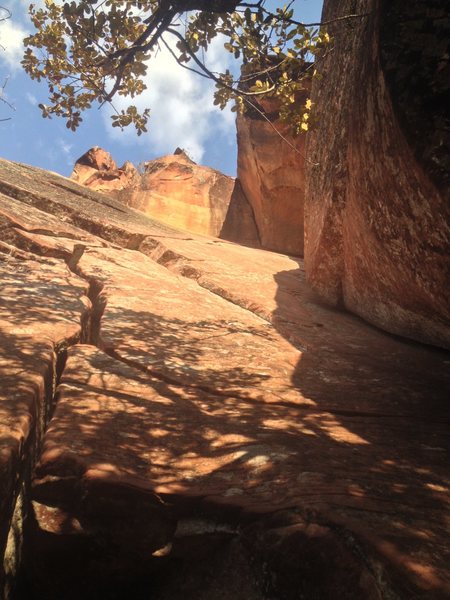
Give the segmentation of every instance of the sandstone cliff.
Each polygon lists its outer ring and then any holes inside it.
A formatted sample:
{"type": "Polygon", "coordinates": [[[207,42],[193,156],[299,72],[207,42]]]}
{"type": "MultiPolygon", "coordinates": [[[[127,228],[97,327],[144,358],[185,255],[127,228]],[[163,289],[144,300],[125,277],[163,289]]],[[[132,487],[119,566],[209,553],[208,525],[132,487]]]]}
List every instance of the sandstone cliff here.
{"type": "Polygon", "coordinates": [[[88,151],[76,162],[71,178],[92,189],[120,199],[123,203],[167,224],[190,232],[217,237],[253,247],[260,247],[260,242],[252,208],[243,193],[239,181],[211,168],[199,165],[192,161],[183,150],[177,149],[173,155],[168,155],[145,163],[141,175],[129,162],[119,169],[109,153],[97,147],[88,151]]]}
{"type": "Polygon", "coordinates": [[[92,148],[79,158],[74,167],[71,177],[76,182],[84,185],[96,191],[102,192],[115,195],[119,190],[138,184],[139,175],[133,164],[127,161],[120,169],[117,165],[109,153],[97,146],[92,148]]]}
{"type": "MultiPolygon", "coordinates": [[[[129,162],[119,169],[109,153],[100,148],[93,148],[78,159],[71,177],[76,181],[90,188],[121,199],[125,204],[170,225],[195,233],[214,236],[252,247],[259,247],[296,256],[302,256],[304,245],[304,154],[305,136],[291,137],[289,128],[277,119],[276,102],[266,100],[261,107],[273,121],[272,125],[253,109],[237,117],[238,168],[237,179],[227,176],[214,169],[196,164],[182,151],[146,162],[141,176],[129,162]]],[[[299,101],[306,100],[306,92],[299,101]]]]}
{"type": "Polygon", "coordinates": [[[129,206],[135,208],[167,224],[195,233],[213,236],[255,247],[260,245],[253,212],[237,180],[211,168],[195,164],[183,151],[147,162],[138,184],[121,192],[118,196],[129,206]]]}
{"type": "MultiPolygon", "coordinates": [[[[256,110],[249,110],[242,115],[238,115],[236,122],[238,153],[237,175],[245,195],[253,209],[262,247],[279,252],[303,257],[304,249],[304,206],[305,184],[305,135],[293,137],[288,126],[277,119],[277,102],[267,100],[259,105],[270,123],[256,110]]],[[[306,91],[297,101],[304,103],[308,95],[306,91]]]]}
{"type": "Polygon", "coordinates": [[[64,178],[30,167],[0,160],[0,378],[0,513],[1,591],[7,599],[16,583],[27,600],[59,600],[141,598],[199,600],[262,600],[267,597],[366,600],[448,597],[448,539],[443,526],[448,505],[448,353],[405,342],[375,329],[355,317],[319,305],[306,287],[302,260],[179,231],[64,178]]]}
{"type": "MultiPolygon", "coordinates": [[[[334,49],[320,60],[321,79],[315,83],[312,95],[318,126],[309,136],[307,153],[311,161],[306,163],[305,260],[308,282],[331,305],[344,307],[387,331],[439,346],[450,347],[450,304],[448,290],[450,270],[450,206],[448,188],[448,148],[450,136],[448,109],[448,16],[441,2],[382,2],[378,0],[363,0],[357,3],[357,11],[364,17],[332,22],[329,27],[334,49]]],[[[350,0],[326,1],[322,19],[329,21],[354,12],[355,3],[350,0]]]]}

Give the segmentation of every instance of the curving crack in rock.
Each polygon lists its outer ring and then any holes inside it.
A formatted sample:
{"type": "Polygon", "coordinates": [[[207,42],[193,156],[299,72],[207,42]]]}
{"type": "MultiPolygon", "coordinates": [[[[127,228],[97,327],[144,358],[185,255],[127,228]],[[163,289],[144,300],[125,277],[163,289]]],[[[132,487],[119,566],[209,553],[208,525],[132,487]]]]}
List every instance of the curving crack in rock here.
{"type": "MultiPolygon", "coordinates": [[[[109,517],[101,518],[97,507],[91,515],[88,510],[81,515],[75,511],[70,517],[70,507],[57,508],[46,496],[46,486],[76,486],[69,492],[72,498],[77,495],[78,479],[72,475],[45,476],[40,480],[38,467],[37,474],[38,489],[34,493],[33,516],[27,515],[32,548],[38,549],[44,541],[40,539],[43,529],[47,537],[51,531],[57,538],[56,546],[66,559],[75,560],[71,553],[80,551],[76,541],[74,551],[67,536],[84,539],[84,550],[91,560],[96,555],[95,572],[90,572],[87,585],[82,592],[95,598],[100,593],[107,597],[115,597],[118,588],[122,593],[129,586],[130,574],[136,575],[136,563],[140,564],[138,571],[143,589],[138,594],[151,585],[157,598],[174,598],[180,595],[179,587],[196,597],[203,592],[205,598],[221,598],[224,584],[228,586],[228,597],[269,598],[273,592],[272,576],[257,572],[274,557],[258,558],[258,553],[265,553],[265,536],[254,523],[255,517],[230,516],[224,520],[213,507],[210,518],[205,507],[189,509],[188,518],[167,507],[167,500],[162,502],[166,516],[159,511],[150,519],[151,527],[143,536],[142,520],[148,509],[137,505],[133,508],[140,516],[135,524],[129,513],[134,496],[127,497],[119,511],[113,507],[109,517]],[[192,551],[204,553],[211,562],[206,570],[192,563],[192,551]],[[149,545],[148,539],[155,539],[155,531],[169,519],[169,537],[165,534],[149,545]],[[152,559],[142,561],[146,548],[138,539],[147,540],[147,549],[152,559]],[[220,567],[228,575],[217,577],[214,571],[220,567]],[[132,531],[133,535],[121,532],[126,518],[126,528],[132,531]],[[111,590],[111,579],[115,590],[111,590]]],[[[90,302],[89,309],[83,314],[79,337],[54,346],[56,357],[55,373],[48,413],[50,421],[64,386],[64,374],[69,348],[79,343],[101,348],[101,320],[108,302],[101,294],[106,285],[96,279],[86,277],[79,265],[83,255],[90,250],[86,244],[75,244],[72,253],[64,259],[70,270],[88,283],[87,297],[90,302]]],[[[52,581],[52,587],[48,588],[48,573],[41,561],[31,560],[25,551],[25,564],[32,565],[21,583],[18,594],[28,598],[34,596],[52,598],[55,591],[59,598],[73,571],[62,568],[62,581],[52,581]],[[45,574],[43,586],[41,570],[45,574]]],[[[128,361],[112,350],[103,348],[114,359],[146,373],[147,377],[156,378],[168,385],[190,387],[202,392],[228,395],[211,387],[192,385],[164,375],[132,361],[128,361]]],[[[85,499],[97,494],[88,486],[81,492],[85,499]]],[[[111,505],[103,499],[100,503],[102,512],[111,511],[111,505]]],[[[300,515],[295,515],[296,526],[303,522],[300,515]]],[[[24,500],[21,494],[17,507],[20,511],[24,500]]],[[[124,488],[123,484],[116,493],[119,497],[124,488]]],[[[322,527],[328,537],[331,530],[322,527]]]]}
{"type": "Polygon", "coordinates": [[[324,598],[411,598],[411,590],[420,597],[445,598],[445,537],[442,532],[448,439],[443,400],[448,379],[445,353],[387,336],[349,316],[320,306],[302,282],[303,265],[294,259],[169,230],[109,199],[79,188],[52,175],[0,162],[3,192],[14,197],[0,196],[0,222],[8,237],[0,242],[4,260],[13,263],[1,292],[10,321],[0,332],[10,337],[0,346],[8,351],[9,375],[3,379],[14,403],[0,403],[8,409],[6,423],[16,439],[0,446],[15,449],[7,468],[19,474],[0,499],[11,531],[7,570],[0,578],[8,600],[21,552],[24,558],[20,594],[27,599],[129,598],[203,598],[207,600],[317,597],[324,598]],[[51,416],[31,493],[30,480],[42,434],[30,433],[51,416]]]}

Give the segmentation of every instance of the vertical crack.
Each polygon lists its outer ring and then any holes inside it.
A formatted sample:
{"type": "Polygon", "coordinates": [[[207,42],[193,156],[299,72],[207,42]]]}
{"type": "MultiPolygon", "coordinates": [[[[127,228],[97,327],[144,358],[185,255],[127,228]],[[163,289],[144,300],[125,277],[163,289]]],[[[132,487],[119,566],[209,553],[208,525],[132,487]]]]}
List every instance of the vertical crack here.
{"type": "Polygon", "coordinates": [[[42,438],[53,415],[56,405],[57,394],[56,393],[62,374],[64,370],[67,358],[67,348],[69,344],[60,344],[55,346],[54,350],[55,354],[55,360],[53,374],[53,380],[46,399],[44,420],[42,438]]]}
{"type": "MultiPolygon", "coordinates": [[[[85,244],[75,244],[71,255],[65,259],[69,270],[88,283],[88,289],[85,293],[90,302],[84,301],[84,308],[81,312],[80,332],[53,344],[53,359],[44,377],[44,394],[41,408],[36,412],[34,432],[30,436],[24,453],[30,457],[23,470],[17,483],[15,497],[15,505],[11,520],[3,564],[0,561],[0,578],[7,598],[29,598],[29,582],[25,574],[26,564],[30,559],[30,538],[34,524],[31,506],[31,483],[35,465],[40,455],[43,439],[58,402],[58,390],[65,368],[70,347],[80,343],[97,345],[99,336],[100,324],[106,302],[101,294],[104,285],[96,279],[87,279],[81,271],[78,264],[86,249],[85,244]]],[[[4,597],[0,588],[0,598],[4,597]]]]}
{"type": "Polygon", "coordinates": [[[104,286],[104,284],[94,279],[89,279],[89,286],[88,297],[92,306],[90,320],[89,334],[86,343],[96,346],[98,346],[99,342],[101,321],[103,315],[106,307],[106,298],[102,293],[104,286]]]}
{"type": "Polygon", "coordinates": [[[66,261],[68,266],[71,271],[79,275],[79,273],[77,270],[77,266],[79,262],[85,251],[86,247],[84,244],[75,244],[73,250],[72,254],[66,261]]]}
{"type": "Polygon", "coordinates": [[[66,261],[68,268],[75,274],[89,283],[87,296],[91,304],[90,310],[85,312],[85,318],[82,322],[82,333],[80,341],[87,344],[98,346],[101,319],[103,315],[106,305],[106,299],[101,294],[105,284],[93,278],[87,279],[80,269],[78,265],[86,249],[86,245],[80,243],[74,245],[72,255],[66,261]]]}

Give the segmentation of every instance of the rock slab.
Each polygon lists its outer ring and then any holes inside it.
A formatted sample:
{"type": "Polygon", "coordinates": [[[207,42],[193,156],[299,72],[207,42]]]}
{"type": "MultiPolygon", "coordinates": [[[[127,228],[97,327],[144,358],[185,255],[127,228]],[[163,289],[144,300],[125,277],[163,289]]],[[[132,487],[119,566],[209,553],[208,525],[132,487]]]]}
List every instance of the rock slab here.
{"type": "MultiPolygon", "coordinates": [[[[23,580],[29,583],[27,599],[112,598],[129,593],[132,580],[136,599],[152,586],[156,598],[254,599],[307,597],[365,599],[426,597],[435,599],[448,597],[448,439],[449,352],[402,340],[371,327],[353,315],[324,307],[307,288],[303,260],[178,231],[63,177],[0,160],[0,205],[3,257],[14,262],[2,291],[2,332],[15,342],[1,344],[9,387],[0,404],[6,427],[2,434],[2,532],[18,531],[14,517],[26,507],[23,580]],[[33,409],[39,402],[49,423],[41,445],[40,422],[33,409]],[[223,565],[230,583],[228,588],[215,565],[223,565]],[[28,473],[36,462],[32,490],[28,473]]],[[[5,591],[12,577],[2,578],[5,591]]]]}

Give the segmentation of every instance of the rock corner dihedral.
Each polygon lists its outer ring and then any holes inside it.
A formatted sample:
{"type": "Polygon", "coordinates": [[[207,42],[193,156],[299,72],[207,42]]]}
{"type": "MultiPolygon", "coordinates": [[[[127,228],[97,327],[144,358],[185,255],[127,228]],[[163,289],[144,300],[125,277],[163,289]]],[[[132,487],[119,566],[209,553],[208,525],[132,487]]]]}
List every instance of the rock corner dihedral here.
{"type": "Polygon", "coordinates": [[[445,101],[448,85],[447,16],[441,2],[360,0],[356,14],[353,0],[325,0],[324,17],[334,44],[320,58],[321,78],[315,80],[311,94],[316,113],[303,158],[303,138],[287,145],[257,110],[238,117],[238,180],[194,162],[182,148],[135,168],[130,162],[119,168],[108,153],[95,146],[78,160],[71,178],[0,159],[0,600],[300,600],[442,600],[450,598],[448,519],[449,411],[450,384],[448,267],[450,217],[445,185],[448,180],[445,101]],[[434,114],[415,97],[417,86],[427,88],[434,114]],[[305,260],[301,259],[304,205],[305,260]]]}
{"type": "Polygon", "coordinates": [[[8,600],[114,600],[127,597],[161,600],[247,600],[315,598],[356,600],[422,597],[437,599],[447,597],[448,541],[443,525],[448,509],[448,355],[435,349],[403,341],[370,326],[349,314],[322,306],[305,283],[303,260],[174,229],[126,206],[119,200],[90,190],[66,178],[31,167],[0,160],[0,380],[0,511],[1,593],[8,600]]]}

